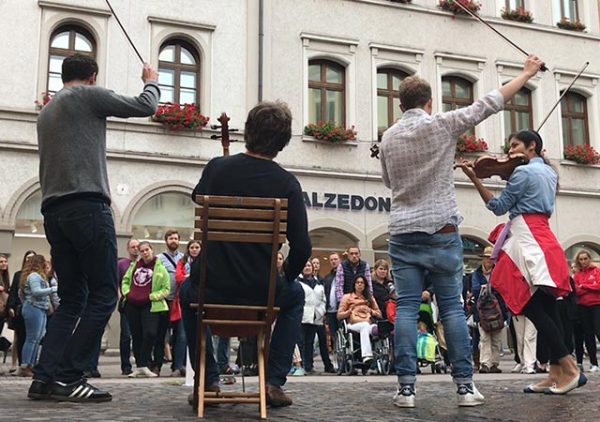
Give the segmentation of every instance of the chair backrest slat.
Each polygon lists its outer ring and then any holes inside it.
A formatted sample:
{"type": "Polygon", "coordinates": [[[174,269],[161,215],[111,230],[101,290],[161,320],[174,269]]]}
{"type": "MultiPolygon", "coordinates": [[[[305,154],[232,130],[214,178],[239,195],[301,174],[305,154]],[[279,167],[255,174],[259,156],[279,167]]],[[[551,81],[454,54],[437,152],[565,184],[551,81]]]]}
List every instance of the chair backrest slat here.
{"type": "MultiPolygon", "coordinates": [[[[209,218],[208,225],[208,230],[230,231],[253,232],[262,233],[260,232],[268,233],[272,233],[273,229],[273,223],[269,221],[257,221],[235,220],[214,220],[209,218]]],[[[285,232],[287,228],[287,223],[281,223],[280,227],[282,232],[285,232]]],[[[202,225],[201,221],[196,225],[202,225]]],[[[198,220],[202,220],[199,217],[198,220]]]]}
{"type": "MultiPolygon", "coordinates": [[[[246,208],[218,207],[225,204],[211,204],[209,211],[209,218],[228,219],[233,219],[255,221],[273,220],[275,211],[271,208],[271,209],[246,208]]],[[[285,221],[287,220],[287,211],[281,211],[281,219],[285,221]]],[[[202,206],[196,209],[196,216],[200,218],[201,214],[202,206]]]]}
{"type": "MultiPolygon", "coordinates": [[[[256,207],[264,207],[274,209],[273,198],[247,197],[219,196],[210,196],[211,205],[221,206],[229,206],[249,208],[256,207]],[[266,198],[269,201],[265,201],[266,198]]],[[[200,206],[204,205],[204,200],[202,195],[197,195],[196,201],[200,206]]],[[[287,209],[288,203],[288,199],[280,199],[282,209],[287,209]]]]}
{"type": "MultiPolygon", "coordinates": [[[[249,243],[271,243],[273,238],[271,234],[244,233],[240,232],[223,232],[209,231],[207,238],[208,241],[234,242],[249,243]]],[[[284,243],[286,240],[286,234],[281,234],[278,238],[278,243],[284,243]]]]}

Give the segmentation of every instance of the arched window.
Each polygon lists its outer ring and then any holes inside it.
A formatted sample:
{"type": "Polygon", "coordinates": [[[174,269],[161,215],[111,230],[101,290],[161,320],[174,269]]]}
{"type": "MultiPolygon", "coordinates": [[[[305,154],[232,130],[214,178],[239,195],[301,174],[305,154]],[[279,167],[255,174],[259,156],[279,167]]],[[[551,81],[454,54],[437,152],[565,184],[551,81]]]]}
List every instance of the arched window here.
{"type": "Polygon", "coordinates": [[[476,238],[468,236],[461,236],[463,246],[464,266],[464,270],[466,273],[470,273],[476,269],[480,265],[482,260],[481,256],[485,247],[487,244],[486,242],[476,238]]]}
{"type": "Polygon", "coordinates": [[[329,272],[331,268],[328,261],[330,252],[338,252],[341,258],[343,259],[343,254],[348,246],[357,245],[358,243],[357,239],[349,233],[339,229],[326,227],[328,228],[323,228],[315,229],[309,232],[312,245],[312,257],[319,257],[321,262],[321,269],[323,273],[329,272]]]}
{"type": "MultiPolygon", "coordinates": [[[[473,84],[468,80],[458,77],[451,76],[442,78],[442,101],[443,111],[449,111],[465,107],[471,105],[473,102],[473,84]]],[[[465,134],[472,135],[474,134],[474,129],[472,128],[465,132],[465,134]]]]}
{"type": "Polygon", "coordinates": [[[15,227],[15,235],[22,235],[36,237],[38,236],[43,237],[44,233],[43,217],[40,210],[41,210],[42,196],[41,189],[35,192],[24,201],[18,211],[16,216],[15,227]]]}
{"type": "Polygon", "coordinates": [[[568,92],[561,101],[561,108],[563,140],[565,146],[570,145],[580,145],[589,144],[589,132],[587,108],[587,101],[585,97],[579,94],[572,92],[568,92]]]}
{"type": "Polygon", "coordinates": [[[518,8],[524,8],[525,4],[524,5],[524,0],[505,0],[505,10],[508,11],[515,10],[518,8]]]}
{"type": "Polygon", "coordinates": [[[49,57],[48,64],[48,79],[46,92],[51,95],[60,90],[63,85],[61,78],[62,68],[62,63],[65,58],[77,54],[86,55],[95,58],[96,54],[96,44],[94,39],[89,31],[79,26],[72,25],[58,27],[53,33],[50,39],[49,57]]]}
{"type": "Polygon", "coordinates": [[[596,266],[600,265],[600,245],[588,242],[583,242],[574,245],[567,249],[565,253],[567,260],[571,263],[573,262],[576,255],[580,250],[586,250],[590,255],[592,261],[596,266]]]}
{"type": "Polygon", "coordinates": [[[504,113],[505,136],[507,137],[512,133],[517,132],[524,129],[533,128],[531,91],[526,88],[521,88],[513,98],[511,101],[505,104],[504,113]]]}
{"type": "Polygon", "coordinates": [[[160,100],[163,104],[168,102],[181,104],[190,103],[200,103],[200,89],[199,85],[200,77],[200,57],[198,51],[188,42],[182,40],[174,39],[166,42],[161,46],[159,54],[159,86],[161,90],[161,98],[160,100]]]}
{"type": "Polygon", "coordinates": [[[320,121],[332,121],[339,125],[345,126],[345,71],[344,67],[336,63],[325,60],[311,60],[309,63],[309,80],[308,84],[309,92],[309,123],[316,123],[320,121]]]}
{"type": "Polygon", "coordinates": [[[554,22],[558,22],[565,18],[572,22],[575,22],[579,20],[578,1],[576,0],[553,0],[553,12],[554,22]]]}
{"type": "Polygon", "coordinates": [[[194,204],[191,200],[190,195],[178,192],[165,192],[152,197],[143,204],[135,216],[132,225],[133,237],[157,242],[162,244],[164,233],[169,229],[178,229],[182,245],[193,237],[194,204]]]}
{"type": "Polygon", "coordinates": [[[402,116],[398,92],[400,84],[404,78],[408,77],[408,74],[397,69],[389,68],[380,68],[377,73],[377,95],[378,137],[380,137],[386,129],[402,116]]]}

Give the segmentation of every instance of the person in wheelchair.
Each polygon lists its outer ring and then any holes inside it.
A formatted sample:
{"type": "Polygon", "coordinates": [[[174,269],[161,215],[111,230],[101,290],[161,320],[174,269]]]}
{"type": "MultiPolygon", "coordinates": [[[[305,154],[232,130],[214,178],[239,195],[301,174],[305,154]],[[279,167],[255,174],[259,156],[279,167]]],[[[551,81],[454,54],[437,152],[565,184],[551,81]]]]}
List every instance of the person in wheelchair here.
{"type": "Polygon", "coordinates": [[[343,320],[347,319],[347,326],[349,330],[360,334],[360,340],[362,361],[366,364],[373,360],[373,355],[370,337],[371,333],[376,330],[377,324],[372,323],[373,318],[378,319],[382,319],[382,314],[376,302],[368,288],[366,280],[363,275],[357,275],[353,281],[353,291],[344,295],[341,300],[337,315],[337,320],[343,320]]]}

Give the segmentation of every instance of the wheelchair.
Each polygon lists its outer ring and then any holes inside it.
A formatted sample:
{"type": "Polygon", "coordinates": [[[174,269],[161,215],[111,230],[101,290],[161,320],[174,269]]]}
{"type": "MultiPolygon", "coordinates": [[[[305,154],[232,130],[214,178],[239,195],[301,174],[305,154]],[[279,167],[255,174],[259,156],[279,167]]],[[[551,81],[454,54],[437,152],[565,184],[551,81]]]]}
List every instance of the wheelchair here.
{"type": "Polygon", "coordinates": [[[390,339],[393,326],[389,321],[383,320],[376,321],[378,334],[375,336],[371,336],[371,340],[373,355],[373,361],[367,364],[363,363],[361,357],[360,334],[349,330],[347,323],[344,319],[343,321],[339,321],[339,328],[336,333],[335,340],[335,350],[338,375],[356,375],[360,369],[362,375],[366,375],[371,368],[375,369],[378,375],[389,375],[393,367],[393,353],[391,339],[390,339]]]}

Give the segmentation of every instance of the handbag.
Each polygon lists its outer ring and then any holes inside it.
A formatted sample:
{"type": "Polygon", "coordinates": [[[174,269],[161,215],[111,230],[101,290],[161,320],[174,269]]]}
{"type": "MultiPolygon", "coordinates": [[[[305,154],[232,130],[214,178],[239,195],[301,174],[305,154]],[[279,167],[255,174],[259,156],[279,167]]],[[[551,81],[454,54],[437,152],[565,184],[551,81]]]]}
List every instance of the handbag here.
{"type": "Polygon", "coordinates": [[[52,316],[55,311],[54,307],[51,301],[49,302],[49,306],[47,310],[47,316],[52,316]]]}

